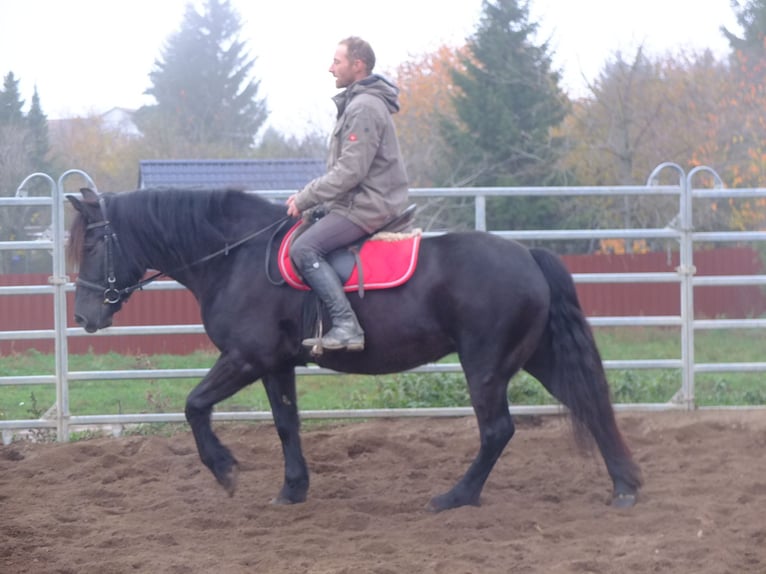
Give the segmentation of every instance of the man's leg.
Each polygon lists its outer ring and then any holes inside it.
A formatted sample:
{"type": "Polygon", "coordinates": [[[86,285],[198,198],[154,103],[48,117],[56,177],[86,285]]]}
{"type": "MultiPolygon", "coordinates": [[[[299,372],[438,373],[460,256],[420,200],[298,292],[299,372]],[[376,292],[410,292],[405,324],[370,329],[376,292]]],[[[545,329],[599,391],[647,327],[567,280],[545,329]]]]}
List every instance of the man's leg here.
{"type": "Polygon", "coordinates": [[[325,260],[325,256],[338,247],[346,246],[368,234],[363,229],[340,215],[329,213],[310,227],[296,239],[291,248],[291,259],[306,283],[315,291],[328,310],[331,317],[333,326],[321,339],[311,338],[304,340],[302,344],[308,347],[318,346],[328,350],[364,350],[364,333],[348,300],[336,272],[325,260]]]}

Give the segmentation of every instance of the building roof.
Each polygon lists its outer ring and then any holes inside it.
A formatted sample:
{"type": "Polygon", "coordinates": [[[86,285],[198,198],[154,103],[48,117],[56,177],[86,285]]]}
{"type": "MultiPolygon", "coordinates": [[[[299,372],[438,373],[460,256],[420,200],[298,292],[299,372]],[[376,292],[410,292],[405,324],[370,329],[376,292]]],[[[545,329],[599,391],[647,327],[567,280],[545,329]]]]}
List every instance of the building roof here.
{"type": "Polygon", "coordinates": [[[299,190],[313,179],[324,174],[326,170],[325,161],[316,159],[261,159],[257,160],[143,160],[139,162],[139,188],[157,188],[180,187],[203,188],[226,187],[239,188],[250,191],[299,190]]]}

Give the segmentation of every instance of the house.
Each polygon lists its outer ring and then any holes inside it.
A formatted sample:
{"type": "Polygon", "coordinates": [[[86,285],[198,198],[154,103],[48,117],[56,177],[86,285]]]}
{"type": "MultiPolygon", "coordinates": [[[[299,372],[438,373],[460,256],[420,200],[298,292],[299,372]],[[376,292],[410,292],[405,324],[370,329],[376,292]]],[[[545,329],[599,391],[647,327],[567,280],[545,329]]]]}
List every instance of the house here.
{"type": "Polygon", "coordinates": [[[102,114],[93,113],[88,115],[61,119],[51,119],[47,121],[50,141],[53,147],[68,147],[72,141],[76,140],[78,135],[89,127],[94,127],[108,133],[131,138],[140,138],[142,134],[133,120],[134,110],[115,107],[102,114]]]}
{"type": "Polygon", "coordinates": [[[100,117],[104,126],[108,130],[132,137],[140,137],[142,134],[134,122],[133,119],[135,111],[125,108],[115,107],[104,113],[100,117]]]}
{"type": "Polygon", "coordinates": [[[324,174],[326,170],[325,160],[316,159],[216,159],[214,160],[143,160],[139,162],[138,188],[167,188],[171,187],[198,188],[230,187],[253,191],[298,191],[313,179],[324,174]]]}

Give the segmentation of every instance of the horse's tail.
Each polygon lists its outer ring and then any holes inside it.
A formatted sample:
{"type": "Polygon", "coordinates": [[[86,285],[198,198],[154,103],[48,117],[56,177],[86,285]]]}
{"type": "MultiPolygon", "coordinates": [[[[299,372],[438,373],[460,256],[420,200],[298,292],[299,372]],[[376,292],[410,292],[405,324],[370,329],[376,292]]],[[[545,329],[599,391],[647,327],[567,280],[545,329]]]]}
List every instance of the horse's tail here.
{"type": "Polygon", "coordinates": [[[610,392],[600,353],[579,301],[572,276],[557,255],[545,249],[532,248],[530,252],[543,273],[550,287],[550,306],[545,338],[548,345],[544,350],[547,360],[547,375],[543,383],[555,397],[569,409],[580,444],[587,444],[586,429],[600,448],[608,466],[614,465],[620,468],[610,468],[636,489],[641,483],[639,468],[634,462],[617,426],[611,401],[610,392]]]}

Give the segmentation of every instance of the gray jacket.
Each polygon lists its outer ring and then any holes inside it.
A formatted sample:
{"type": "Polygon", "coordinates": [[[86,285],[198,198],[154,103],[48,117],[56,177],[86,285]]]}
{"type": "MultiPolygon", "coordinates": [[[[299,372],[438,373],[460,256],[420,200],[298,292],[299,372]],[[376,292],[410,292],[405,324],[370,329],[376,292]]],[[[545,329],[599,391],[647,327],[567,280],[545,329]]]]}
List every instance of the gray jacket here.
{"type": "Polygon", "coordinates": [[[408,183],[392,117],[399,109],[397,88],[381,76],[372,75],[353,84],[333,98],[338,108],[338,116],[329,151],[326,174],[311,181],[295,197],[296,206],[302,213],[322,203],[327,210],[343,215],[370,233],[380,228],[403,211],[408,202],[408,183]]]}

